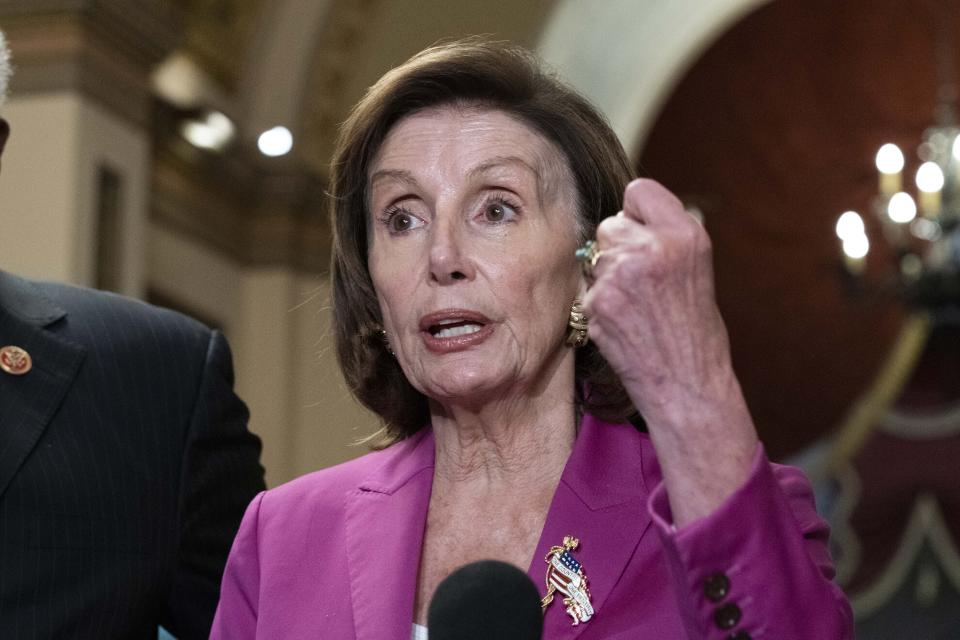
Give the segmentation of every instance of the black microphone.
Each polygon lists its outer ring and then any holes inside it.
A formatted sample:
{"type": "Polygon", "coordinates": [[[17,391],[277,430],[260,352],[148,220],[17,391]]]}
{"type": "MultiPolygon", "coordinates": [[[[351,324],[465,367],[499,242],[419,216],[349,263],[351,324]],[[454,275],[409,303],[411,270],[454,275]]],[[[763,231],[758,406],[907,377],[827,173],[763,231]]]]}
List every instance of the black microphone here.
{"type": "Polygon", "coordinates": [[[500,561],[486,560],[472,563],[457,569],[439,584],[428,609],[428,631],[430,640],[541,640],[543,620],[539,591],[527,575],[512,565],[500,561]]]}

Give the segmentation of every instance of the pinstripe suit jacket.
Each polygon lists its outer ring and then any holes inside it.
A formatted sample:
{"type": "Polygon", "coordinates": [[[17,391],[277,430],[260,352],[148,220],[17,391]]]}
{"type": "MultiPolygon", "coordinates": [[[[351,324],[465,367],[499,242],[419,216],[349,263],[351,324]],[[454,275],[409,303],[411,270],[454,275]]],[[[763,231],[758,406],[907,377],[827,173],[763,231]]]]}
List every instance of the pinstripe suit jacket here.
{"type": "Polygon", "coordinates": [[[223,564],[246,504],[263,486],[259,440],[246,430],[247,409],[232,391],[232,367],[228,345],[221,335],[181,315],[107,293],[54,284],[28,282],[0,271],[0,345],[19,345],[31,354],[34,368],[19,377],[0,372],[0,638],[6,640],[62,638],[156,638],[159,623],[181,638],[206,638],[217,601],[223,564]]]}

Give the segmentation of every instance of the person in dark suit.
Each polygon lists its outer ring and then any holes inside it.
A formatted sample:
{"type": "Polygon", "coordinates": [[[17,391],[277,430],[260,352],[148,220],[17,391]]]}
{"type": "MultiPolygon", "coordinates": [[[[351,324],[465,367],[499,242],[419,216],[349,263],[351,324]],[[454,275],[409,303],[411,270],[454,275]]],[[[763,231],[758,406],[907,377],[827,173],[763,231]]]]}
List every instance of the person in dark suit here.
{"type": "MultiPolygon", "coordinates": [[[[259,439],[247,430],[248,410],[234,393],[230,350],[222,335],[183,315],[109,293],[60,284],[34,282],[0,271],[0,639],[156,638],[161,625],[181,640],[208,637],[226,557],[247,503],[264,487],[259,439]]],[[[9,71],[3,36],[0,31],[0,106],[9,71]]],[[[0,118],[0,152],[9,133],[9,125],[0,118]]]]}

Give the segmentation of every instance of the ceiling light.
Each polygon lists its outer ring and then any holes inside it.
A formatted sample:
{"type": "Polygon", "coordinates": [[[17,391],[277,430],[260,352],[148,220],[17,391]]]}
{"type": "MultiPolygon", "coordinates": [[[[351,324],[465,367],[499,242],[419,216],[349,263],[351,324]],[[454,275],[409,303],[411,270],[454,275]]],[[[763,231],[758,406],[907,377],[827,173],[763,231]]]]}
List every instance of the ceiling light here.
{"type": "Polygon", "coordinates": [[[291,151],[293,144],[293,137],[289,129],[283,126],[277,126],[262,132],[258,139],[258,148],[265,156],[274,157],[283,156],[291,151]]]}
{"type": "Polygon", "coordinates": [[[183,137],[193,145],[199,148],[214,151],[219,151],[232,141],[236,134],[236,128],[230,118],[218,111],[210,110],[203,115],[183,121],[180,130],[183,137]]]}

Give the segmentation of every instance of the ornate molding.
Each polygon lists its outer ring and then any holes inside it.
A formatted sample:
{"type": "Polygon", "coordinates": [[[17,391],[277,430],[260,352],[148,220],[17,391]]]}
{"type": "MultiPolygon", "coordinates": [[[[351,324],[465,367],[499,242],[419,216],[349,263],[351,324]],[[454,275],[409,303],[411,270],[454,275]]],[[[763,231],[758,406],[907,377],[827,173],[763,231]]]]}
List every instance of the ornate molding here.
{"type": "Polygon", "coordinates": [[[265,3],[261,0],[174,0],[173,4],[177,5],[184,11],[185,17],[183,46],[186,51],[226,92],[234,93],[239,82],[242,62],[254,31],[263,26],[260,22],[265,3]]]}
{"type": "MultiPolygon", "coordinates": [[[[960,555],[945,520],[937,499],[931,495],[923,493],[917,496],[912,506],[907,526],[898,544],[896,553],[880,576],[868,587],[862,591],[849,595],[857,619],[867,618],[875,614],[893,599],[898,591],[909,590],[911,585],[906,584],[907,579],[916,564],[921,551],[925,545],[929,547],[940,568],[948,579],[950,585],[955,592],[960,592],[960,555]]],[[[927,594],[916,593],[916,598],[927,594]]],[[[923,605],[922,599],[918,604],[923,605]]]]}
{"type": "Polygon", "coordinates": [[[317,170],[326,171],[334,150],[337,131],[357,96],[352,96],[347,89],[350,76],[356,72],[357,61],[364,58],[363,48],[367,44],[365,27],[372,19],[383,0],[331,0],[330,8],[317,39],[317,47],[312,57],[315,62],[313,75],[306,82],[304,95],[309,97],[310,107],[304,110],[301,126],[305,145],[302,155],[306,162],[317,170]]]}
{"type": "Polygon", "coordinates": [[[0,3],[0,19],[13,51],[16,68],[12,89],[15,95],[55,91],[78,91],[99,101],[112,111],[141,126],[150,120],[150,99],[149,76],[154,66],[176,46],[180,32],[179,15],[163,0],[8,0],[0,3]]]}

